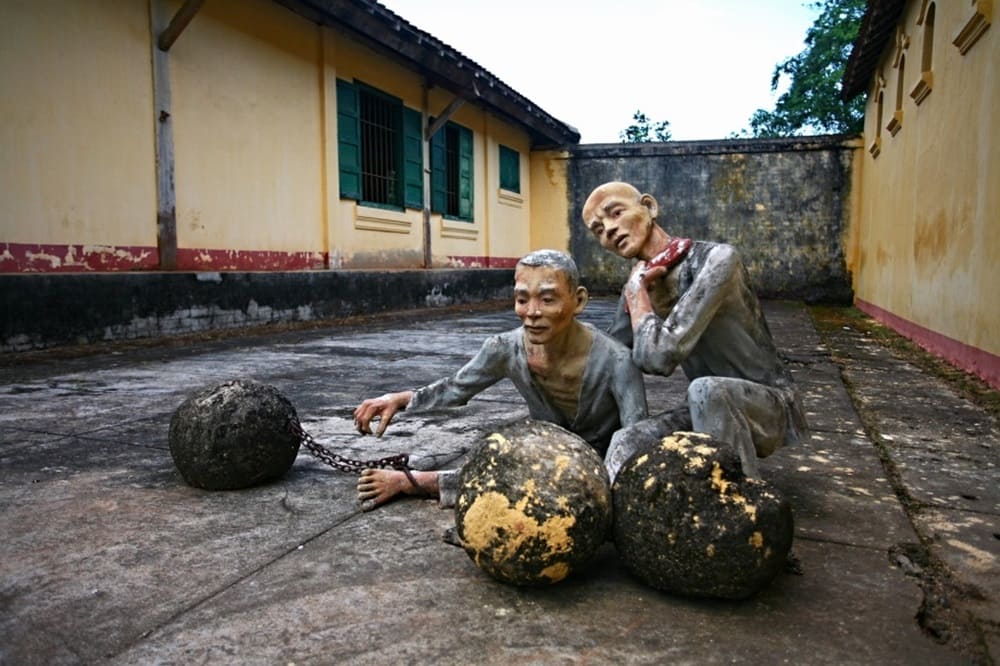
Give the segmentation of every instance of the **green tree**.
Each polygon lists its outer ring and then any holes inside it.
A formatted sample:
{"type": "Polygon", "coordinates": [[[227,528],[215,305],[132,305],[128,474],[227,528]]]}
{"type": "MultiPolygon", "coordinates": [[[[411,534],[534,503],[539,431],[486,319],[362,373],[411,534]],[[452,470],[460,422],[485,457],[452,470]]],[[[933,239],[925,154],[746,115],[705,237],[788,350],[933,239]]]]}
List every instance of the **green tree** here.
{"type": "Polygon", "coordinates": [[[774,92],[785,77],[789,80],[789,87],[778,99],[772,112],[762,109],[756,110],[749,121],[752,137],[792,136],[813,133],[860,133],[863,128],[865,99],[862,95],[846,103],[839,98],[840,84],[866,5],[866,0],[820,0],[810,5],[821,13],[807,32],[804,51],[778,64],[773,73],[771,88],[774,92]]]}
{"type": "Polygon", "coordinates": [[[620,132],[619,136],[623,143],[640,143],[656,141],[664,142],[671,140],[671,133],[668,128],[670,123],[665,120],[654,124],[642,111],[638,110],[633,115],[633,124],[620,132]]]}

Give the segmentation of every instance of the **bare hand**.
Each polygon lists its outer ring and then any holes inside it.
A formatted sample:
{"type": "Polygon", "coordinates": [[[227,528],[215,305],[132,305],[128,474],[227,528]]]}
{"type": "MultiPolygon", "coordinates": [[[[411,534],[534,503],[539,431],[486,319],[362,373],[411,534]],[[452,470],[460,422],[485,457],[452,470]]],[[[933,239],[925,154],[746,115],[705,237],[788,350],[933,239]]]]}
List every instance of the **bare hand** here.
{"type": "Polygon", "coordinates": [[[396,413],[405,409],[412,396],[411,390],[397,393],[385,394],[378,397],[365,400],[354,411],[355,428],[362,434],[373,434],[370,425],[373,420],[379,419],[379,426],[374,435],[380,438],[396,413]]]}
{"type": "Polygon", "coordinates": [[[668,269],[662,266],[656,266],[650,267],[645,261],[639,261],[633,269],[625,286],[626,305],[634,323],[645,314],[653,310],[649,292],[657,279],[667,273],[668,269]]]}

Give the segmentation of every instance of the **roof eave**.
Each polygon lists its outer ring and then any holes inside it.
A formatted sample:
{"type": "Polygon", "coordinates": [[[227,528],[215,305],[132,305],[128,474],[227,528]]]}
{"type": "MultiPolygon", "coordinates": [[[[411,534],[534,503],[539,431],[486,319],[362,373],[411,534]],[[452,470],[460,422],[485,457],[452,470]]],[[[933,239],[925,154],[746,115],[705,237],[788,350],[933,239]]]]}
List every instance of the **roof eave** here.
{"type": "Polygon", "coordinates": [[[374,0],[274,0],[292,11],[318,24],[343,30],[358,41],[416,71],[430,83],[447,90],[469,102],[480,105],[501,117],[526,129],[531,138],[532,148],[551,148],[579,142],[580,135],[574,128],[554,118],[480,66],[440,40],[410,24],[374,0]]]}
{"type": "Polygon", "coordinates": [[[840,96],[843,101],[849,101],[868,89],[872,77],[877,67],[886,46],[890,41],[905,7],[905,0],[869,0],[842,79],[840,96]]]}

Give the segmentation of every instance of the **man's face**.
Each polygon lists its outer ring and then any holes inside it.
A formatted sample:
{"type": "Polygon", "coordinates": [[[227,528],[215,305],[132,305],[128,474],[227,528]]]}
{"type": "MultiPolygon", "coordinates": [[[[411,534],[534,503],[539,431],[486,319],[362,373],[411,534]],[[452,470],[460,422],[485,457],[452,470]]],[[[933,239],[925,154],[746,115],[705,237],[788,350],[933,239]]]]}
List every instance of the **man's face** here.
{"type": "Polygon", "coordinates": [[[543,344],[553,341],[565,333],[584,304],[570,289],[565,274],[551,267],[518,265],[515,272],[515,312],[523,323],[527,340],[533,344],[543,344]]]}
{"type": "Polygon", "coordinates": [[[629,185],[623,183],[602,186],[594,191],[588,198],[583,210],[583,221],[604,248],[624,258],[635,258],[649,239],[656,210],[656,202],[648,195],[642,195],[629,185]]]}

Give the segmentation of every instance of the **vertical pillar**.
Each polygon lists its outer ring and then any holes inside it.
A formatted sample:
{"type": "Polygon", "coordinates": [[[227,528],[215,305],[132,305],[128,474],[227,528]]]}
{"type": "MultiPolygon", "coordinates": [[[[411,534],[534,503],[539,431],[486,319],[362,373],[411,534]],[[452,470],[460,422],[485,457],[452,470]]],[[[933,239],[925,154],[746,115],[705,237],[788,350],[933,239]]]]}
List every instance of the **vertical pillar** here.
{"type": "Polygon", "coordinates": [[[166,0],[150,0],[150,41],[152,53],[152,74],[155,146],[155,161],[157,201],[157,242],[160,270],[173,270],[177,268],[177,228],[174,180],[174,155],[172,129],[172,115],[168,52],[159,48],[159,37],[168,25],[166,0]]]}
{"type": "Polygon", "coordinates": [[[422,120],[421,124],[422,130],[423,200],[422,220],[423,224],[423,268],[432,268],[431,227],[430,223],[431,203],[431,178],[429,137],[426,129],[429,125],[429,91],[430,85],[426,80],[423,87],[422,114],[422,120]]]}

